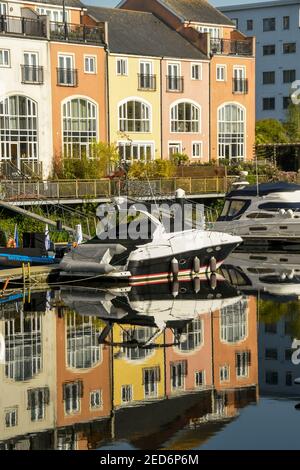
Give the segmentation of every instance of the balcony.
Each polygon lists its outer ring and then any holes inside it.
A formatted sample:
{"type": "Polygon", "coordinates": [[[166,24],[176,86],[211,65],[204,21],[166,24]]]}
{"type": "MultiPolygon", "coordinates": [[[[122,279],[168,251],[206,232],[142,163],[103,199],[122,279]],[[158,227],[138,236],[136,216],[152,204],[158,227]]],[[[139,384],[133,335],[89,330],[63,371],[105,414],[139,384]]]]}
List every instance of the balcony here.
{"type": "Polygon", "coordinates": [[[220,39],[211,39],[210,44],[210,50],[212,55],[216,54],[221,55],[249,56],[253,56],[252,40],[242,40],[220,39]]]}
{"type": "Polygon", "coordinates": [[[22,79],[22,83],[25,84],[31,84],[40,85],[44,83],[44,74],[43,67],[39,66],[21,65],[22,79]]]}
{"type": "Polygon", "coordinates": [[[233,78],[233,94],[248,94],[248,79],[241,79],[233,78]]]}
{"type": "Polygon", "coordinates": [[[11,35],[20,35],[24,36],[46,38],[47,36],[46,30],[46,26],[43,21],[20,17],[15,17],[4,15],[0,15],[0,34],[11,35]]]}
{"type": "Polygon", "coordinates": [[[78,73],[77,69],[65,68],[57,68],[57,85],[60,86],[73,87],[77,87],[78,85],[78,73]]]}
{"type": "Polygon", "coordinates": [[[105,33],[104,26],[91,26],[75,24],[68,23],[64,23],[50,22],[50,39],[60,41],[67,41],[73,43],[80,43],[101,44],[105,44],[105,33]]]}
{"type": "Polygon", "coordinates": [[[179,76],[170,76],[170,75],[166,77],[166,88],[167,92],[175,92],[182,93],[184,90],[184,78],[179,76]]]}
{"type": "Polygon", "coordinates": [[[138,89],[141,91],[156,91],[156,75],[144,74],[138,74],[138,89]]]}

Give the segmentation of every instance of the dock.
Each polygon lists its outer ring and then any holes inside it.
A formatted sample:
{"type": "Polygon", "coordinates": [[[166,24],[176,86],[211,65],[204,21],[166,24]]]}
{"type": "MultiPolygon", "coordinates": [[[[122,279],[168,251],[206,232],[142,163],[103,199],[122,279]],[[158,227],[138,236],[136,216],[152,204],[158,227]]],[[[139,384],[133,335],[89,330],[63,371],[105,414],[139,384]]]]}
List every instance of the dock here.
{"type": "Polygon", "coordinates": [[[27,264],[24,268],[20,267],[18,268],[6,269],[0,270],[0,285],[2,289],[5,285],[8,289],[12,286],[21,288],[21,287],[30,285],[31,286],[43,285],[45,287],[51,282],[56,281],[59,270],[57,265],[37,266],[32,266],[28,267],[27,264]]]}

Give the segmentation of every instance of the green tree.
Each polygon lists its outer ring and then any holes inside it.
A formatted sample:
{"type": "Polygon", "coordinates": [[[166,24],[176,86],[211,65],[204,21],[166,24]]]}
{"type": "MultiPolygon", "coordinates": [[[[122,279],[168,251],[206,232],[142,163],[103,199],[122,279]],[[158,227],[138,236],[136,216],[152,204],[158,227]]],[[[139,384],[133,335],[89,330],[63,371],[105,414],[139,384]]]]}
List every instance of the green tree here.
{"type": "Polygon", "coordinates": [[[181,153],[174,153],[171,157],[171,161],[176,165],[183,165],[188,164],[190,160],[189,159],[188,155],[181,153]]]}
{"type": "Polygon", "coordinates": [[[287,131],[284,125],[280,121],[273,119],[266,119],[257,121],[256,126],[256,144],[262,144],[283,143],[287,143],[288,141],[287,131]]]}
{"type": "Polygon", "coordinates": [[[300,106],[295,104],[291,103],[288,108],[287,113],[287,119],[285,125],[286,132],[289,140],[289,142],[298,143],[300,142],[300,106]]]}

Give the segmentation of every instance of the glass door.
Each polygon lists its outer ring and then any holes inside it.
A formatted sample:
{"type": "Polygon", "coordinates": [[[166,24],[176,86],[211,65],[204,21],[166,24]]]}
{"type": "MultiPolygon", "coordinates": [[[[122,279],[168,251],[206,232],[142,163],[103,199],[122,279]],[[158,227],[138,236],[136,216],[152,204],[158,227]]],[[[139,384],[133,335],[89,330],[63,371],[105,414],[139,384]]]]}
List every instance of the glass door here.
{"type": "Polygon", "coordinates": [[[23,78],[25,82],[37,82],[38,80],[38,57],[37,53],[31,52],[25,52],[24,55],[24,76],[23,78]]]}
{"type": "Polygon", "coordinates": [[[179,64],[168,64],[168,89],[172,91],[176,91],[179,90],[180,71],[180,67],[179,64]]]}

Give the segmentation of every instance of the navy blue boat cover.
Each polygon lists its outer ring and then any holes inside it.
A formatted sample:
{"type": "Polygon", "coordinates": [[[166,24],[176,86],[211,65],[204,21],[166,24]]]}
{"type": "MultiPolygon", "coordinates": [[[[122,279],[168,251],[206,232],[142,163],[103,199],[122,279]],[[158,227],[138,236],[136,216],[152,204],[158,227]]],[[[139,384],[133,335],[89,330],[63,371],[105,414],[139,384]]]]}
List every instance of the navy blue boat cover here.
{"type": "MultiPolygon", "coordinates": [[[[292,183],[282,182],[276,182],[272,183],[264,183],[259,185],[259,196],[263,196],[267,195],[271,193],[286,192],[300,191],[300,185],[292,183]]],[[[253,197],[257,196],[257,185],[250,185],[252,186],[247,186],[241,189],[237,189],[230,192],[226,197],[228,198],[240,196],[253,196],[253,197]]]]}

